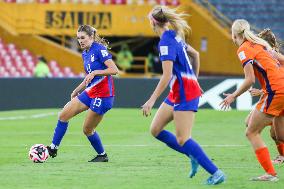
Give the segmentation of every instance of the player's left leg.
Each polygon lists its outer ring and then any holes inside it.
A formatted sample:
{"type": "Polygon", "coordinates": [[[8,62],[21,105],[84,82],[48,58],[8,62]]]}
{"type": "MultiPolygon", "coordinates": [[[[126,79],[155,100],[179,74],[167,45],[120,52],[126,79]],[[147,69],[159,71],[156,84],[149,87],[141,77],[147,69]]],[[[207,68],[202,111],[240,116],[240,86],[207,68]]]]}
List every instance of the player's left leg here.
{"type": "Polygon", "coordinates": [[[103,118],[103,115],[100,115],[93,111],[89,109],[87,113],[83,127],[83,131],[85,135],[86,135],[92,146],[95,150],[97,152],[97,156],[96,156],[89,162],[107,162],[108,160],[107,154],[106,154],[100,138],[99,135],[95,129],[99,124],[103,118]]]}
{"type": "MultiPolygon", "coordinates": [[[[152,135],[159,140],[167,145],[167,146],[176,151],[186,155],[187,156],[188,156],[183,150],[183,149],[178,143],[175,135],[169,131],[168,131],[164,129],[167,125],[167,124],[173,120],[173,104],[169,103],[167,100],[161,104],[159,108],[154,117],[153,121],[152,121],[150,130],[152,135]]],[[[193,157],[190,157],[191,167],[191,171],[189,175],[190,179],[191,178],[197,173],[199,164],[197,162],[193,157]]]]}
{"type": "MultiPolygon", "coordinates": [[[[284,143],[278,141],[275,130],[274,121],[272,121],[272,122],[267,125],[270,125],[271,126],[270,131],[270,136],[274,141],[276,146],[279,153],[272,161],[273,164],[283,164],[284,162],[284,143]]],[[[251,118],[251,116],[254,110],[252,110],[246,118],[245,121],[246,126],[248,126],[248,124],[251,118]]]]}
{"type": "Polygon", "coordinates": [[[97,131],[95,131],[95,130],[103,118],[103,116],[106,112],[112,108],[113,102],[113,97],[108,97],[106,98],[97,98],[93,99],[89,109],[87,113],[83,127],[83,131],[86,136],[97,153],[97,155],[91,160],[88,162],[108,162],[108,158],[103,146],[101,140],[97,131]]]}
{"type": "Polygon", "coordinates": [[[247,128],[249,122],[251,118],[251,116],[254,110],[251,110],[249,114],[247,116],[245,120],[245,124],[247,128]]]}
{"type": "Polygon", "coordinates": [[[225,176],[222,171],[217,168],[211,160],[210,160],[201,147],[196,141],[192,139],[191,134],[195,116],[195,112],[191,111],[174,111],[174,121],[176,128],[176,134],[178,143],[182,146],[187,155],[193,157],[207,172],[211,174],[211,176],[206,180],[207,184],[211,185],[215,185],[224,182],[225,178],[225,176]]]}

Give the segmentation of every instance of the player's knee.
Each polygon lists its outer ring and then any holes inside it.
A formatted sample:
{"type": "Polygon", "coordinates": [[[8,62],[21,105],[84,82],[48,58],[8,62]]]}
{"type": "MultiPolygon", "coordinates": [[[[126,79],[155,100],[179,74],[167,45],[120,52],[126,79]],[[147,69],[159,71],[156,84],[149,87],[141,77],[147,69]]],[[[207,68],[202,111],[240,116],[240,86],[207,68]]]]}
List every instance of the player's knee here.
{"type": "Polygon", "coordinates": [[[247,117],[245,120],[245,124],[247,128],[248,126],[248,121],[249,121],[247,117]]]}
{"type": "Polygon", "coordinates": [[[248,139],[252,139],[255,135],[256,137],[256,133],[252,131],[248,130],[246,130],[245,134],[248,139]]]}
{"type": "Polygon", "coordinates": [[[177,141],[180,146],[183,146],[184,144],[187,140],[185,137],[181,137],[177,136],[177,141]]]}
{"type": "Polygon", "coordinates": [[[65,122],[69,121],[68,120],[68,119],[65,113],[61,111],[60,113],[59,111],[58,118],[59,120],[65,122]]]}
{"type": "Polygon", "coordinates": [[[83,133],[87,136],[88,136],[92,135],[93,131],[93,129],[87,128],[84,127],[83,129],[83,133]]]}
{"type": "Polygon", "coordinates": [[[150,129],[150,133],[152,134],[153,137],[159,136],[158,135],[161,131],[155,127],[151,127],[150,129]]]}
{"type": "Polygon", "coordinates": [[[65,116],[63,112],[61,110],[58,114],[58,119],[62,121],[65,121],[65,116]]]}

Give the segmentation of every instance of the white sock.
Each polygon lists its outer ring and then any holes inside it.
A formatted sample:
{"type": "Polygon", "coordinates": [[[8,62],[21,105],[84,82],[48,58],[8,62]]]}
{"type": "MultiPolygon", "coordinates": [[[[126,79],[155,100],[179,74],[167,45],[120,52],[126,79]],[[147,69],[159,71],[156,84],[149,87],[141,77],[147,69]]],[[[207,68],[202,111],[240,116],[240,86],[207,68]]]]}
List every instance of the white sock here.
{"type": "Polygon", "coordinates": [[[58,149],[58,146],[57,146],[52,143],[51,146],[50,144],[51,149],[58,149]]]}
{"type": "Polygon", "coordinates": [[[105,155],[106,154],[105,151],[102,153],[98,155],[105,155]]]}

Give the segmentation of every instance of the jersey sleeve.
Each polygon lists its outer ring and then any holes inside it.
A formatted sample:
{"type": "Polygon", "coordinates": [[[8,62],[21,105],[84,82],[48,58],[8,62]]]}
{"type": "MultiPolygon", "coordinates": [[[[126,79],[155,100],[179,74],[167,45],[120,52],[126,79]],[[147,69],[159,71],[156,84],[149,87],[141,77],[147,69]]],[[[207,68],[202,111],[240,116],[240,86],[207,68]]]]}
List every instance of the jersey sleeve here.
{"type": "Polygon", "coordinates": [[[97,54],[97,56],[100,62],[103,63],[107,60],[110,59],[112,59],[112,56],[108,51],[102,44],[98,49],[97,54]]]}
{"type": "Polygon", "coordinates": [[[171,43],[165,41],[161,41],[159,45],[160,60],[163,61],[175,61],[176,59],[177,54],[175,46],[171,43]]]}
{"type": "Polygon", "coordinates": [[[239,48],[237,53],[238,55],[238,57],[241,62],[243,67],[248,64],[248,63],[253,64],[253,60],[254,60],[256,55],[256,51],[251,47],[248,45],[245,44],[239,48]]]}

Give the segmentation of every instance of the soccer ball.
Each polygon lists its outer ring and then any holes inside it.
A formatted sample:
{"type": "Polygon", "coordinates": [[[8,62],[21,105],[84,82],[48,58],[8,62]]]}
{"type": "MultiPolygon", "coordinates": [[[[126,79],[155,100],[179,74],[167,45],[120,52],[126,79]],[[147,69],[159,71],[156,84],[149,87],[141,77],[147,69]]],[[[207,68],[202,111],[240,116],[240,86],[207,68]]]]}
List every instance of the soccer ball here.
{"type": "Polygon", "coordinates": [[[49,156],[47,148],[42,144],[36,144],[32,146],[29,151],[29,156],[30,160],[31,160],[35,163],[42,163],[46,161],[49,156]]]}

